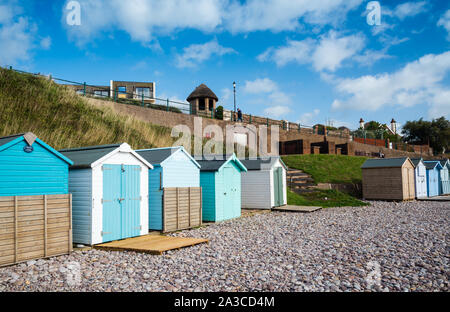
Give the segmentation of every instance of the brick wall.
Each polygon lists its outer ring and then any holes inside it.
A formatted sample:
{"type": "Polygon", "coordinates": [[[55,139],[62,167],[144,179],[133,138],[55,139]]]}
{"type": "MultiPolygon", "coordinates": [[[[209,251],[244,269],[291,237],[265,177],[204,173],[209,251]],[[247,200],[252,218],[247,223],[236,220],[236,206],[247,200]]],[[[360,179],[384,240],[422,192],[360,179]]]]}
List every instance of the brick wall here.
{"type": "MultiPolygon", "coordinates": [[[[301,149],[307,149],[307,145],[313,145],[318,142],[323,144],[325,137],[327,141],[325,149],[330,151],[334,154],[336,151],[336,147],[342,148],[342,154],[354,155],[358,152],[362,152],[367,154],[383,152],[386,157],[397,157],[401,156],[418,157],[427,155],[425,150],[421,156],[420,150],[416,150],[416,153],[394,150],[379,146],[373,146],[356,142],[351,142],[348,136],[328,136],[313,134],[313,129],[306,129],[302,128],[300,132],[296,130],[287,131],[282,129],[282,122],[277,121],[280,125],[280,142],[286,141],[303,140],[305,144],[301,149]]],[[[188,126],[194,134],[194,120],[195,116],[145,108],[140,106],[126,105],[108,101],[86,98],[91,104],[104,107],[110,107],[115,111],[126,116],[131,116],[139,120],[170,128],[182,124],[188,126]]],[[[210,125],[217,125],[221,127],[225,133],[226,126],[231,124],[229,121],[217,120],[216,119],[202,118],[202,133],[205,128],[210,125]]],[[[270,143],[271,135],[269,126],[268,131],[268,145],[267,149],[270,154],[270,143]]],[[[256,120],[252,118],[252,124],[260,120],[262,125],[264,119],[256,120]]],[[[314,153],[313,147],[309,152],[314,153]]]]}

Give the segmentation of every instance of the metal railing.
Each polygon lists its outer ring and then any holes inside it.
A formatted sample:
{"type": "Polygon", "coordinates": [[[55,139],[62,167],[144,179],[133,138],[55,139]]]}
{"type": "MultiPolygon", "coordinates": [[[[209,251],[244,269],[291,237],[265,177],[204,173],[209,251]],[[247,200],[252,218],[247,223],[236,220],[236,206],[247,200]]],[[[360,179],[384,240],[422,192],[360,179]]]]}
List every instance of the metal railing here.
{"type": "MultiPolygon", "coordinates": [[[[168,112],[189,114],[205,118],[218,119],[214,111],[207,113],[195,110],[190,103],[159,98],[146,95],[143,93],[138,93],[122,91],[117,88],[113,90],[109,87],[91,85],[84,82],[78,82],[46,75],[39,73],[32,73],[16,69],[13,69],[11,65],[9,69],[19,73],[27,74],[42,77],[70,87],[75,88],[78,94],[102,100],[112,101],[123,104],[139,106],[154,109],[163,110],[168,112]]],[[[353,139],[355,138],[364,139],[364,141],[358,140],[357,141],[365,144],[381,146],[380,140],[386,142],[384,147],[389,147],[387,139],[383,138],[383,131],[369,131],[361,129],[355,130],[348,129],[344,130],[320,126],[310,126],[283,120],[277,120],[266,117],[255,116],[251,114],[242,114],[242,123],[268,126],[278,125],[282,130],[307,134],[324,135],[346,139],[353,139]]],[[[407,151],[414,151],[414,146],[404,143],[396,142],[392,144],[392,148],[407,151]]],[[[236,122],[237,118],[237,113],[231,111],[231,122],[236,122]]]]}

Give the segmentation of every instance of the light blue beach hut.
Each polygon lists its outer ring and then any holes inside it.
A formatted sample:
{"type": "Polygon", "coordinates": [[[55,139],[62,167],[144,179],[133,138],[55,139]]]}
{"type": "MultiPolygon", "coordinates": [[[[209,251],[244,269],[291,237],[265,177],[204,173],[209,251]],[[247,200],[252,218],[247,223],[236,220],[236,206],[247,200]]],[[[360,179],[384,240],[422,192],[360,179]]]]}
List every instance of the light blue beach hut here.
{"type": "Polygon", "coordinates": [[[69,167],[73,162],[51,147],[38,138],[32,132],[14,135],[0,138],[0,196],[21,196],[69,194],[68,177],[69,167]]]}
{"type": "Polygon", "coordinates": [[[432,197],[437,196],[439,195],[440,175],[440,171],[442,167],[439,161],[424,161],[425,167],[426,165],[427,175],[427,193],[428,197],[432,197]]]}
{"type": "Polygon", "coordinates": [[[222,156],[214,156],[214,160],[208,160],[212,157],[205,157],[200,161],[198,161],[201,166],[200,183],[203,192],[203,221],[217,222],[240,217],[241,213],[241,172],[247,172],[247,168],[241,163],[234,153],[232,155],[222,156]]]}
{"type": "Polygon", "coordinates": [[[200,164],[181,146],[179,147],[158,148],[152,149],[138,150],[137,153],[146,160],[154,165],[154,170],[150,170],[149,175],[149,229],[154,230],[159,230],[164,232],[173,231],[189,228],[201,225],[201,200],[200,177],[200,164]]]}
{"type": "Polygon", "coordinates": [[[450,168],[450,162],[447,158],[447,160],[441,160],[440,163],[442,167],[440,176],[441,182],[440,189],[440,193],[446,195],[446,194],[450,194],[450,178],[449,174],[450,168]]]}

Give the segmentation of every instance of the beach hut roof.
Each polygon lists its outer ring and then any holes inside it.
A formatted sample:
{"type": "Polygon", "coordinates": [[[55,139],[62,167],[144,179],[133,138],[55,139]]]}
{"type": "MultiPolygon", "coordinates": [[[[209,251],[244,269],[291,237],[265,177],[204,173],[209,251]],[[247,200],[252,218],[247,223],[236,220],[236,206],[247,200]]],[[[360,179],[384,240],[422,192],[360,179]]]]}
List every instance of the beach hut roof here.
{"type": "Polygon", "coordinates": [[[219,170],[228,163],[232,161],[234,161],[241,170],[246,172],[248,170],[247,169],[243,163],[237,158],[235,154],[230,154],[232,155],[211,155],[209,156],[205,155],[201,160],[197,160],[201,167],[200,170],[203,171],[217,171],[219,170]]]}
{"type": "Polygon", "coordinates": [[[369,159],[365,161],[361,168],[363,169],[380,168],[393,168],[402,167],[405,162],[408,161],[412,161],[407,157],[404,157],[400,158],[394,158],[374,159],[369,159]]]}
{"type": "Polygon", "coordinates": [[[201,167],[199,163],[187,152],[183,146],[176,146],[178,147],[173,147],[159,148],[149,149],[137,150],[136,152],[149,162],[156,166],[160,166],[166,161],[170,158],[177,153],[181,152],[188,156],[191,161],[199,168],[201,167]]]}
{"type": "Polygon", "coordinates": [[[432,170],[436,168],[438,165],[438,169],[442,169],[443,168],[440,162],[441,161],[424,161],[424,163],[426,167],[427,170],[432,170]]]}
{"type": "Polygon", "coordinates": [[[273,156],[268,158],[246,159],[242,159],[240,160],[248,170],[258,170],[271,169],[275,163],[279,160],[282,165],[286,170],[288,169],[280,157],[277,157],[273,156]]]}
{"type": "Polygon", "coordinates": [[[423,162],[423,158],[412,158],[410,159],[414,166],[415,167],[417,167],[421,161],[422,162],[423,162]]]}
{"type": "Polygon", "coordinates": [[[134,151],[131,148],[126,142],[121,144],[117,144],[94,146],[60,150],[61,153],[67,157],[73,160],[73,166],[71,166],[72,169],[87,168],[93,168],[107,158],[118,152],[129,152],[141,161],[151,169],[154,167],[147,161],[134,151]]]}
{"type": "Polygon", "coordinates": [[[36,142],[38,143],[51,153],[55,155],[70,165],[74,164],[71,160],[54,149],[41,140],[34,134],[31,132],[26,132],[28,133],[17,134],[9,136],[4,137],[0,137],[0,152],[8,148],[13,145],[14,145],[23,140],[25,140],[30,147],[36,142]]]}
{"type": "Polygon", "coordinates": [[[440,160],[440,163],[442,167],[449,166],[450,164],[450,163],[449,159],[444,159],[446,160],[440,160]]]}

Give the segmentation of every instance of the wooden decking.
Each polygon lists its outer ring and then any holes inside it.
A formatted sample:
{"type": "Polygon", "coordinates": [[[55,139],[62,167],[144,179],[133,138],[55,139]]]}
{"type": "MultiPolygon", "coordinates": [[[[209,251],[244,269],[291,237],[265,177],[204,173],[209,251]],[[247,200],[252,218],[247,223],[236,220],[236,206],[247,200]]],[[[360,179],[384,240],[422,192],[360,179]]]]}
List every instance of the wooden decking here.
{"type": "Polygon", "coordinates": [[[420,198],[417,200],[422,201],[439,201],[446,202],[450,201],[450,195],[440,195],[442,196],[438,196],[429,198],[420,198]]]}
{"type": "Polygon", "coordinates": [[[292,212],[309,213],[314,212],[318,210],[322,209],[322,207],[306,206],[301,206],[287,205],[285,206],[277,207],[272,209],[273,211],[288,212],[292,212]]]}
{"type": "Polygon", "coordinates": [[[166,251],[176,249],[193,246],[199,244],[208,242],[207,239],[174,237],[159,235],[149,234],[144,236],[126,239],[107,243],[96,245],[93,247],[99,249],[121,251],[132,251],[160,255],[166,251]]]}

